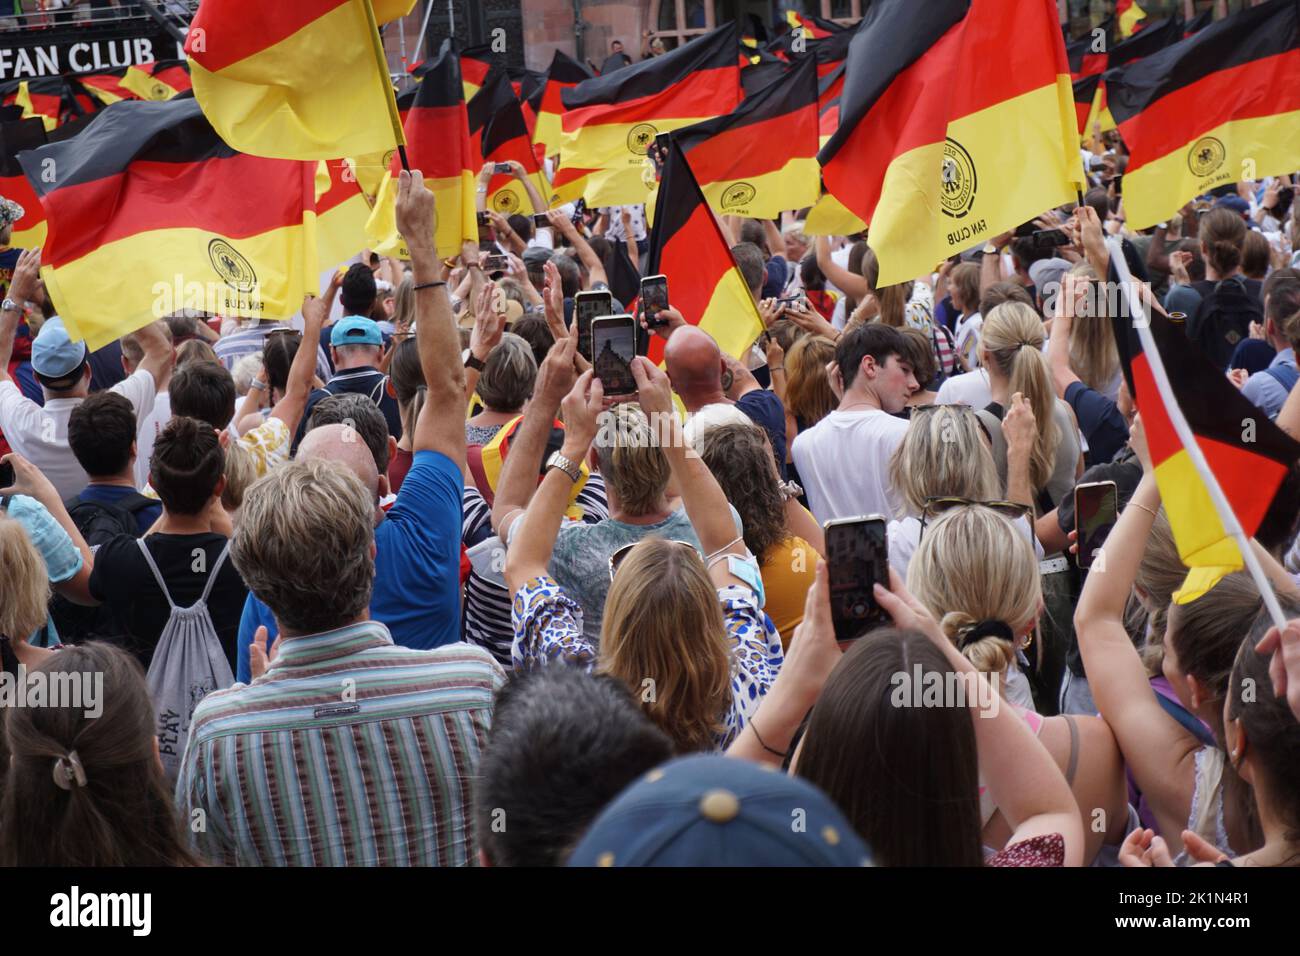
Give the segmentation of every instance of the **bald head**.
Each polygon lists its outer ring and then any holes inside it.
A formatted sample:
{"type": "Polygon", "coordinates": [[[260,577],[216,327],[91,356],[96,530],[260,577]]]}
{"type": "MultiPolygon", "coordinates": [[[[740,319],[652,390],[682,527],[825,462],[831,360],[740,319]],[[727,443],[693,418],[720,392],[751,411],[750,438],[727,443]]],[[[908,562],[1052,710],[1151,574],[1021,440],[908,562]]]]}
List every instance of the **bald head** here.
{"type": "Polygon", "coordinates": [[[722,360],[720,349],[712,337],[695,326],[686,325],[676,330],[667,343],[664,354],[667,373],[675,390],[689,409],[693,399],[698,397],[703,404],[714,399],[722,392],[721,382],[722,360]]]}
{"type": "Polygon", "coordinates": [[[359,479],[375,501],[379,500],[379,476],[373,455],[358,433],[348,425],[337,423],[318,426],[307,433],[300,445],[295,459],[304,461],[313,459],[333,461],[342,464],[359,479]]]}

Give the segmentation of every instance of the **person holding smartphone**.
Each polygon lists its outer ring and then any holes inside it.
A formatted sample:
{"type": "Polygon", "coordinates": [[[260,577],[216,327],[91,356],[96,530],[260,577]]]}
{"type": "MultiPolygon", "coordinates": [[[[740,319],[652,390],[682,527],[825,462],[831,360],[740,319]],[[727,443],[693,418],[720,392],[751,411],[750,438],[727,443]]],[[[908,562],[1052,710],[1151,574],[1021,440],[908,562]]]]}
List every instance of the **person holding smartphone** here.
{"type": "Polygon", "coordinates": [[[583,609],[548,572],[551,554],[576,473],[573,463],[583,459],[596,435],[605,392],[592,372],[583,373],[563,403],[567,437],[510,539],[505,568],[506,582],[515,596],[515,669],[564,664],[611,673],[638,695],[649,685],[657,689],[651,701],[644,698],[648,715],[671,738],[678,753],[724,749],[744,727],[775,678],[783,659],[779,636],[762,612],[762,580],[757,565],[736,529],[722,489],[699,457],[687,453],[666,375],[643,357],[631,363],[641,405],[656,424],[655,436],[705,557],[691,547],[652,536],[621,552],[607,572],[612,580],[598,643],[585,638],[579,619],[583,609]]]}

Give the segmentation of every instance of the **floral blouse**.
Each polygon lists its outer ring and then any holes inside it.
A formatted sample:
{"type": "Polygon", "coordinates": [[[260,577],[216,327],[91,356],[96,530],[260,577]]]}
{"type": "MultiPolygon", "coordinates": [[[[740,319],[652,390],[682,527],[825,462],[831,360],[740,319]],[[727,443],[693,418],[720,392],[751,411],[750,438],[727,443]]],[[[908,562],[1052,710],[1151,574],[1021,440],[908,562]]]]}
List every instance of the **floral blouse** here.
{"type": "MultiPolygon", "coordinates": [[[[732,585],[717,589],[726,628],[732,643],[731,702],[722,719],[723,729],[717,738],[718,749],[725,749],[744,728],[775,679],[783,660],[779,633],[759,606],[756,594],[747,587],[732,585]]],[[[512,610],[513,629],[512,662],[515,669],[523,670],[560,662],[591,671],[597,661],[597,648],[583,635],[581,607],[547,574],[524,583],[516,595],[512,610]]]]}

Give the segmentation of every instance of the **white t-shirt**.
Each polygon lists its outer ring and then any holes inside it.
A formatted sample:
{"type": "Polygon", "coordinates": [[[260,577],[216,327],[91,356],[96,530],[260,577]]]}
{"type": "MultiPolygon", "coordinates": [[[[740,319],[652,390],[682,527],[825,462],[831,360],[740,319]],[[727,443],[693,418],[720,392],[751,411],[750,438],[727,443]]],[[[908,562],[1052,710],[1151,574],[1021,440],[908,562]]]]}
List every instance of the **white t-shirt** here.
{"type": "Polygon", "coordinates": [[[982,324],[982,316],[976,312],[962,317],[957,321],[954,333],[955,342],[957,350],[966,360],[968,367],[974,368],[979,365],[977,348],[979,344],[982,324]]]}
{"type": "MultiPolygon", "coordinates": [[[[0,383],[0,427],[13,450],[35,465],[55,487],[61,499],[72,497],[85,488],[89,480],[67,443],[67,427],[70,414],[84,399],[64,398],[48,400],[43,407],[23,396],[12,379],[0,383]]],[[[156,389],[155,379],[147,369],[138,369],[135,373],[110,388],[129,400],[136,413],[137,423],[141,422],[153,411],[156,389]]]]}
{"type": "Polygon", "coordinates": [[[149,464],[156,437],[166,425],[171,417],[170,399],[168,390],[157,393],[152,412],[140,421],[137,438],[137,455],[134,472],[134,477],[137,489],[145,487],[149,479],[149,464]]]}
{"type": "Polygon", "coordinates": [[[942,383],[937,394],[936,404],[962,404],[970,406],[978,410],[987,407],[992,401],[991,390],[987,371],[981,368],[968,373],[964,373],[950,377],[942,383]]]}
{"type": "Polygon", "coordinates": [[[812,428],[799,433],[793,445],[792,455],[814,516],[821,524],[831,519],[873,514],[891,517],[899,512],[900,499],[888,482],[889,462],[908,429],[908,422],[876,409],[834,411],[812,428]]]}

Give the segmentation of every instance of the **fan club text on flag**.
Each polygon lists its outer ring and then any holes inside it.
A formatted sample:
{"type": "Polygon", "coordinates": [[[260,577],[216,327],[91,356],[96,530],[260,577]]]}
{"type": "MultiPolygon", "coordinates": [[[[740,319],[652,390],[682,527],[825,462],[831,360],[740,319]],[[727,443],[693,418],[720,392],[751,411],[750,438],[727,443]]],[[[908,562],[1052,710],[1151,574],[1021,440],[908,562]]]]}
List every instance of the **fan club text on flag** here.
{"type": "Polygon", "coordinates": [[[141,64],[181,54],[174,41],[165,38],[145,37],[129,38],[0,48],[0,82],[12,79],[36,78],[41,76],[92,72],[141,64]]]}

